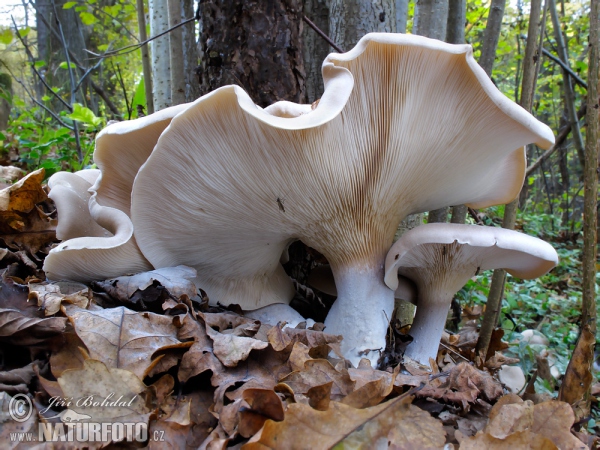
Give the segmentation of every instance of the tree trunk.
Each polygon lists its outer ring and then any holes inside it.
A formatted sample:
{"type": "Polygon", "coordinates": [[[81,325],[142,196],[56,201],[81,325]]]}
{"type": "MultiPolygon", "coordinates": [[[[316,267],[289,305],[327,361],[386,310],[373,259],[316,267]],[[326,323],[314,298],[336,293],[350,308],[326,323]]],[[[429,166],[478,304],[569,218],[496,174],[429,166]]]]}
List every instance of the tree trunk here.
{"type": "Polygon", "coordinates": [[[583,249],[582,316],[581,324],[590,324],[592,334],[596,332],[596,300],[595,293],[597,241],[598,189],[599,148],[598,144],[599,134],[599,116],[598,105],[599,93],[598,88],[599,80],[600,38],[599,34],[600,12],[600,6],[598,0],[591,0],[588,67],[587,113],[586,118],[587,125],[584,174],[584,215],[585,219],[583,227],[584,240],[583,249]]]}
{"type": "MultiPolygon", "coordinates": [[[[183,59],[184,69],[183,75],[185,87],[185,102],[190,102],[196,99],[200,96],[200,89],[197,71],[198,67],[198,54],[197,41],[194,21],[182,26],[183,59]]],[[[183,9],[182,16],[185,20],[195,16],[193,0],[182,0],[182,7],[183,9]]]]}
{"type": "Polygon", "coordinates": [[[464,44],[465,38],[466,8],[466,0],[452,0],[449,4],[446,37],[446,42],[454,44],[464,44]]]}
{"type": "Polygon", "coordinates": [[[395,0],[396,16],[396,32],[401,33],[406,33],[406,29],[408,16],[408,0],[395,0]]]}
{"type": "Polygon", "coordinates": [[[168,9],[169,27],[171,30],[169,33],[169,48],[171,75],[171,106],[185,103],[185,91],[184,62],[182,27],[177,27],[182,21],[182,0],[167,0],[168,4],[168,9]]]}
{"type": "Polygon", "coordinates": [[[395,0],[375,0],[367,2],[356,0],[331,0],[330,7],[330,37],[346,51],[350,50],[365,34],[372,32],[396,32],[396,19],[395,0]]]}
{"type": "MultiPolygon", "coordinates": [[[[321,69],[323,61],[328,54],[332,51],[329,44],[310,27],[305,25],[303,29],[302,36],[304,52],[304,64],[306,75],[306,95],[305,102],[312,103],[321,97],[324,89],[321,69]]],[[[304,0],[304,14],[322,31],[329,36],[329,9],[326,0],[304,0]]]]}
{"type": "MultiPolygon", "coordinates": [[[[152,67],[153,91],[153,97],[154,107],[156,111],[163,109],[171,105],[171,78],[169,34],[168,34],[155,39],[151,43],[152,67]]],[[[154,36],[165,31],[169,28],[169,20],[167,0],[149,0],[150,22],[151,35],[154,36]]]]}
{"type": "Polygon", "coordinates": [[[491,77],[495,58],[496,51],[499,39],[506,0],[492,0],[484,34],[480,59],[479,63],[489,76],[491,77]]]}
{"type": "Polygon", "coordinates": [[[303,26],[302,17],[302,2],[298,0],[279,0],[265,3],[255,0],[240,2],[233,2],[226,0],[215,0],[210,2],[201,0],[200,7],[201,28],[200,43],[200,58],[201,62],[200,81],[201,94],[205,94],[223,85],[236,84],[244,88],[258,105],[264,107],[278,100],[287,100],[301,103],[305,97],[305,77],[301,36],[303,26]]]}
{"type": "Polygon", "coordinates": [[[449,6],[448,0],[417,0],[415,7],[415,13],[413,21],[413,34],[417,34],[435,39],[442,40],[446,39],[447,22],[449,6]]]}

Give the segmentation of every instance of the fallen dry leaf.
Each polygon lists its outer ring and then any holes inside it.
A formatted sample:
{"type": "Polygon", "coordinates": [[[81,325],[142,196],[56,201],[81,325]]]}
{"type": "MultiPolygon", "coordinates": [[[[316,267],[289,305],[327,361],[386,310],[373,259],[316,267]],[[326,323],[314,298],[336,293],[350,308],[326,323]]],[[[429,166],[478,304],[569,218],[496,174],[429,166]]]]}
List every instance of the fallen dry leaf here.
{"type": "Polygon", "coordinates": [[[582,329],[566,371],[559,392],[559,400],[569,403],[572,407],[577,421],[589,414],[589,395],[590,389],[593,379],[591,368],[594,358],[595,335],[590,330],[590,325],[585,325],[582,329]]]}
{"type": "Polygon", "coordinates": [[[516,449],[539,450],[559,450],[552,441],[542,436],[529,431],[516,432],[505,439],[498,439],[488,434],[479,432],[476,436],[460,441],[460,450],[499,450],[516,449]]]}
{"type": "Polygon", "coordinates": [[[66,323],[65,318],[60,317],[38,318],[25,317],[20,310],[7,309],[0,308],[0,341],[9,342],[16,345],[25,346],[33,346],[48,342],[51,338],[64,332],[66,328],[66,323]]]}
{"type": "Polygon", "coordinates": [[[110,368],[100,361],[89,359],[84,362],[84,368],[65,371],[57,380],[66,398],[72,399],[67,408],[89,417],[81,420],[92,422],[147,422],[151,411],[146,405],[146,393],[150,392],[137,376],[130,371],[116,368],[110,368]],[[102,404],[102,401],[116,403],[110,405],[102,404]]]}
{"type": "Polygon", "coordinates": [[[89,301],[89,289],[84,285],[79,283],[65,282],[60,282],[52,284],[44,283],[34,283],[30,282],[28,285],[29,291],[29,300],[35,301],[40,308],[44,311],[45,316],[50,316],[56,314],[60,309],[61,302],[64,302],[75,305],[81,308],[87,308],[89,301]]]}
{"type": "Polygon", "coordinates": [[[284,408],[280,398],[273,390],[257,389],[246,389],[243,394],[243,400],[248,404],[248,408],[242,407],[239,411],[239,421],[238,430],[241,436],[248,438],[252,436],[261,429],[265,422],[269,419],[276,421],[282,421],[284,418],[284,408]]]}
{"type": "Polygon", "coordinates": [[[465,407],[469,403],[474,403],[482,393],[487,400],[493,400],[499,397],[503,391],[501,385],[486,372],[477,369],[466,362],[462,362],[452,368],[449,373],[445,382],[440,378],[428,383],[422,390],[416,394],[420,397],[430,397],[460,403],[465,407]]]}
{"type": "Polygon", "coordinates": [[[40,360],[36,360],[23,367],[7,371],[0,371],[0,391],[11,393],[27,393],[29,390],[27,385],[30,384],[34,376],[36,376],[35,367],[40,364],[40,360]]]}
{"type": "Polygon", "coordinates": [[[268,347],[262,350],[253,353],[251,358],[241,362],[236,367],[230,368],[226,368],[222,366],[214,371],[211,380],[211,384],[216,387],[215,394],[215,411],[219,412],[223,404],[225,394],[227,391],[227,399],[234,400],[241,398],[244,390],[251,388],[273,389],[280,379],[291,372],[287,361],[289,357],[289,352],[275,352],[272,348],[268,347]],[[229,388],[238,383],[244,383],[237,389],[228,393],[229,388]]]}
{"type": "Polygon", "coordinates": [[[534,406],[532,401],[526,401],[521,403],[516,403],[506,404],[500,407],[498,411],[486,426],[485,431],[492,436],[499,439],[503,439],[516,432],[531,430],[533,424],[534,406]]]}
{"type": "Polygon", "coordinates": [[[91,358],[101,361],[111,368],[119,368],[126,369],[134,373],[142,380],[146,375],[147,371],[151,369],[153,362],[152,357],[155,352],[163,348],[180,344],[177,338],[177,329],[173,323],[172,318],[147,312],[138,313],[123,307],[112,308],[108,309],[87,310],[71,305],[66,305],[65,311],[73,325],[77,334],[87,347],[91,358]]]}
{"type": "Polygon", "coordinates": [[[213,354],[227,367],[235,367],[239,362],[247,359],[252,350],[260,350],[267,347],[268,343],[252,338],[239,336],[232,334],[223,334],[207,326],[207,333],[213,342],[213,354]]]}
{"type": "Polygon", "coordinates": [[[161,289],[155,289],[152,293],[147,289],[153,286],[159,286],[165,289],[174,297],[179,298],[185,294],[188,298],[200,300],[197,294],[197,289],[195,285],[191,280],[196,277],[196,270],[190,267],[184,266],[162,268],[129,276],[124,276],[94,283],[94,286],[104,291],[114,298],[124,303],[142,304],[153,302],[159,299],[161,289]]]}
{"type": "Polygon", "coordinates": [[[0,236],[11,249],[27,250],[32,257],[42,248],[48,245],[56,240],[55,232],[56,222],[36,207],[38,203],[47,200],[47,196],[41,185],[44,178],[44,169],[40,169],[29,174],[10,187],[0,190],[0,236]]]}
{"type": "Polygon", "coordinates": [[[533,421],[532,431],[545,437],[553,441],[556,446],[562,450],[582,450],[588,447],[570,432],[572,426],[575,421],[575,416],[572,409],[569,404],[559,401],[549,401],[538,404],[534,406],[533,421]]]}
{"type": "Polygon", "coordinates": [[[400,397],[374,407],[363,409],[356,409],[337,402],[332,402],[328,411],[318,411],[307,405],[297,403],[289,405],[285,413],[285,419],[280,422],[268,420],[260,431],[246,444],[242,446],[242,450],[267,449],[318,449],[331,448],[338,444],[343,448],[368,449],[380,442],[387,448],[441,449],[444,445],[445,435],[441,422],[433,418],[429,414],[410,404],[411,397],[400,397]]]}
{"type": "Polygon", "coordinates": [[[289,386],[295,394],[297,393],[306,395],[309,389],[313,387],[323,385],[332,381],[331,396],[331,400],[339,400],[351,393],[354,389],[355,382],[352,381],[346,369],[340,371],[336,370],[329,361],[320,359],[306,361],[303,370],[293,372],[279,381],[289,386]]]}
{"type": "Polygon", "coordinates": [[[27,286],[18,284],[6,276],[4,271],[0,291],[0,341],[8,342],[23,346],[32,346],[50,342],[51,338],[60,334],[66,329],[67,322],[65,318],[57,317],[45,318],[44,313],[40,311],[36,303],[28,300],[28,291],[27,286]]]}

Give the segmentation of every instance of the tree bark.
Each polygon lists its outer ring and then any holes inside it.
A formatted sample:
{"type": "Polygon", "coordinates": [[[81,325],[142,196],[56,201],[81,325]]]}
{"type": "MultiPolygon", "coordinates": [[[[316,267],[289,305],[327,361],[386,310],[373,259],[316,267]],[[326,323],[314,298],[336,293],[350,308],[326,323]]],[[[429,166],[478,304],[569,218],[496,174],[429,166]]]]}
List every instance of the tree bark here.
{"type": "Polygon", "coordinates": [[[435,39],[442,40],[446,39],[447,22],[449,6],[448,0],[417,0],[415,7],[415,12],[413,26],[413,34],[417,34],[435,39]]]}
{"type": "Polygon", "coordinates": [[[584,174],[584,217],[583,232],[584,236],[582,269],[583,273],[582,292],[582,325],[589,324],[591,333],[596,333],[596,303],[595,290],[597,247],[598,185],[599,153],[599,93],[598,88],[599,82],[600,36],[599,38],[600,8],[598,0],[591,0],[588,71],[587,111],[586,118],[587,125],[584,174]]]}
{"type": "Polygon", "coordinates": [[[406,29],[408,16],[408,0],[396,0],[395,4],[396,12],[396,32],[401,33],[406,33],[406,29]]]}
{"type": "MultiPolygon", "coordinates": [[[[306,75],[306,94],[305,103],[312,103],[321,97],[324,89],[321,69],[324,58],[331,52],[329,44],[310,27],[305,25],[303,28],[302,36],[304,52],[304,64],[306,75]]],[[[304,0],[304,14],[321,30],[327,35],[329,35],[329,8],[325,0],[304,0]]]]}
{"type": "Polygon", "coordinates": [[[330,7],[330,22],[329,26],[331,38],[346,51],[350,50],[365,34],[372,32],[396,32],[396,19],[395,0],[375,0],[367,2],[356,0],[331,0],[330,7]]]}
{"type": "MultiPolygon", "coordinates": [[[[147,43],[141,47],[142,63],[143,72],[146,103],[146,113],[151,115],[154,111],[153,97],[152,90],[152,74],[150,57],[147,43]]],[[[137,10],[140,41],[143,42],[147,40],[146,23],[144,0],[137,0],[137,10]]]]}
{"type": "Polygon", "coordinates": [[[505,7],[506,0],[492,0],[484,34],[480,59],[479,63],[489,76],[491,77],[497,47],[499,39],[501,26],[505,7]]]}
{"type": "Polygon", "coordinates": [[[171,74],[171,106],[185,103],[185,90],[186,86],[184,72],[184,57],[183,44],[182,27],[174,28],[182,22],[182,0],[167,0],[168,6],[168,23],[170,31],[169,34],[169,50],[171,74]]]}
{"type": "MultiPolygon", "coordinates": [[[[171,78],[169,34],[168,34],[155,39],[151,43],[152,69],[153,89],[153,100],[155,111],[171,106],[171,78]]],[[[169,28],[169,20],[167,0],[149,0],[150,22],[151,35],[154,36],[165,31],[169,28]]]]}
{"type": "Polygon", "coordinates": [[[448,17],[446,36],[446,42],[454,44],[464,44],[465,38],[466,7],[466,0],[453,0],[449,2],[448,17]]]}
{"type": "MultiPolygon", "coordinates": [[[[194,21],[182,26],[183,57],[184,71],[183,75],[185,87],[185,102],[190,102],[196,99],[200,96],[200,87],[197,73],[198,65],[198,52],[195,25],[194,21]]],[[[193,0],[182,0],[182,7],[183,9],[182,16],[185,20],[195,16],[193,0]]]]}
{"type": "Polygon", "coordinates": [[[240,2],[233,2],[226,0],[214,0],[210,2],[203,0],[200,4],[201,31],[200,38],[200,56],[201,64],[200,87],[202,95],[224,85],[237,84],[244,88],[259,106],[264,107],[278,100],[287,100],[301,103],[305,97],[305,77],[301,36],[303,26],[302,17],[302,2],[298,0],[279,0],[265,3],[255,0],[240,2]]]}

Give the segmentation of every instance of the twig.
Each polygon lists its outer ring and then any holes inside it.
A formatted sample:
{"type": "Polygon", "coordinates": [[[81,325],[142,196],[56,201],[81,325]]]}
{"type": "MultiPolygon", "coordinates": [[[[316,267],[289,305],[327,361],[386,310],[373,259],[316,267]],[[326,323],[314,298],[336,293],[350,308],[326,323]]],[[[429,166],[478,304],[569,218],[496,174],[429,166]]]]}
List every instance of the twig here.
{"type": "Polygon", "coordinates": [[[577,75],[571,68],[564,64],[564,62],[544,48],[542,48],[543,55],[545,55],[562,67],[579,85],[587,90],[588,86],[586,82],[577,75]]]}
{"type": "Polygon", "coordinates": [[[344,51],[328,36],[315,24],[309,19],[308,19],[306,15],[303,15],[302,19],[320,36],[325,40],[326,40],[331,47],[339,53],[344,53],[344,51]]]}
{"type": "Polygon", "coordinates": [[[117,79],[121,88],[122,89],[128,113],[128,119],[130,120],[131,118],[133,106],[133,97],[132,99],[132,103],[130,106],[129,102],[126,89],[121,71],[119,66],[117,63],[116,67],[116,71],[114,68],[115,66],[113,64],[113,69],[117,75],[117,79]]]}
{"type": "Polygon", "coordinates": [[[198,16],[197,13],[195,17],[186,19],[180,23],[172,27],[137,44],[133,44],[126,46],[122,47],[111,52],[107,52],[101,55],[93,54],[95,56],[104,58],[122,55],[135,51],[152,41],[164,35],[169,33],[174,30],[193,21],[197,20],[198,16]]]}
{"type": "MultiPolygon", "coordinates": [[[[91,73],[93,71],[97,69],[101,65],[105,58],[101,58],[95,65],[87,69],[80,77],[80,79],[75,88],[75,91],[77,91],[85,80],[91,73]]],[[[109,46],[110,48],[110,43],[109,46]]]]}
{"type": "Polygon", "coordinates": [[[483,221],[480,219],[476,210],[470,207],[468,207],[468,211],[470,216],[476,221],[477,225],[484,225],[483,221]]]}

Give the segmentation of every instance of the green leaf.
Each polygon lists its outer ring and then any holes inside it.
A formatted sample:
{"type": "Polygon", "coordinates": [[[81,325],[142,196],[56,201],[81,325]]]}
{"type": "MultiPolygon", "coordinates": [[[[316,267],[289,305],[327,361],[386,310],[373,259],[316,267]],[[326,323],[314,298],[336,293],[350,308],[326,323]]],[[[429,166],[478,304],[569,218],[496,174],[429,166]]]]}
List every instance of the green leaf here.
{"type": "Polygon", "coordinates": [[[81,12],[80,15],[82,22],[86,25],[91,25],[93,24],[97,21],[96,17],[92,14],[88,12],[81,12]]]}
{"type": "Polygon", "coordinates": [[[77,2],[73,1],[71,2],[67,2],[63,5],[63,9],[70,9],[76,5],[77,5],[77,2]]]}
{"type": "Polygon", "coordinates": [[[6,28],[1,31],[0,32],[0,43],[3,44],[8,45],[12,42],[13,38],[13,34],[10,28],[6,28]]]}
{"type": "Polygon", "coordinates": [[[59,64],[59,68],[64,69],[68,69],[69,67],[74,69],[77,66],[73,63],[70,63],[70,67],[65,60],[59,64]]]}
{"type": "Polygon", "coordinates": [[[5,141],[7,140],[6,135],[2,132],[0,130],[0,141],[5,141]]]}
{"type": "Polygon", "coordinates": [[[20,29],[18,30],[19,36],[22,37],[22,38],[27,36],[31,30],[31,28],[30,27],[26,27],[22,29],[20,29]]]}
{"type": "Polygon", "coordinates": [[[34,66],[36,68],[40,68],[46,66],[46,62],[42,60],[37,60],[39,61],[35,61],[34,66]]]}
{"type": "Polygon", "coordinates": [[[73,112],[66,116],[70,118],[70,119],[79,121],[89,125],[98,126],[102,123],[102,119],[94,115],[92,111],[81,104],[75,103],[73,106],[73,112]]]}

